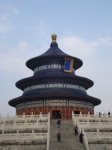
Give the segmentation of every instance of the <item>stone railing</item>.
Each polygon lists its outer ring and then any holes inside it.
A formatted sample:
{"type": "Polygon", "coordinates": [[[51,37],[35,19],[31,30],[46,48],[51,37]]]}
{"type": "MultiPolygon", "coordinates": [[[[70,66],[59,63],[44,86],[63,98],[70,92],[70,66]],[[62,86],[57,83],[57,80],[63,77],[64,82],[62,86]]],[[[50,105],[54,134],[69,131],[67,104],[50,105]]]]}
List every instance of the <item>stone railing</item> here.
{"type": "Polygon", "coordinates": [[[48,121],[48,126],[47,139],[47,150],[49,150],[50,142],[50,114],[49,112],[48,121]]]}
{"type": "Polygon", "coordinates": [[[78,126],[78,132],[81,133],[79,132],[83,131],[84,137],[84,143],[86,150],[89,150],[89,146],[87,146],[91,143],[93,144],[98,143],[96,144],[101,143],[99,144],[104,143],[102,144],[106,143],[110,143],[111,145],[112,141],[112,115],[101,115],[99,116],[98,114],[94,115],[88,114],[90,113],[86,114],[77,114],[79,115],[72,113],[72,120],[74,125],[77,124],[78,126]]]}
{"type": "MultiPolygon", "coordinates": [[[[88,141],[88,140],[85,133],[84,132],[83,128],[80,127],[82,126],[80,126],[78,121],[73,112],[72,113],[72,120],[74,127],[77,123],[78,129],[78,134],[82,133],[81,132],[81,130],[84,135],[83,139],[84,145],[86,150],[89,150],[88,141]]],[[[79,115],[76,116],[79,117],[79,115]]]]}
{"type": "Polygon", "coordinates": [[[48,121],[48,115],[44,115],[44,117],[41,113],[40,115],[29,115],[17,116],[11,117],[13,116],[9,117],[11,116],[4,117],[0,117],[0,128],[4,129],[7,128],[15,128],[13,129],[18,128],[25,128],[23,127],[27,128],[30,128],[30,126],[35,128],[36,127],[40,126],[40,125],[44,127],[45,126],[47,125],[48,121]]]}
{"type": "Polygon", "coordinates": [[[87,114],[80,114],[76,115],[78,114],[73,114],[73,118],[75,118],[75,122],[79,122],[80,126],[84,127],[85,129],[85,127],[90,128],[94,128],[92,127],[97,128],[111,128],[112,126],[112,115],[108,116],[109,115],[105,115],[99,116],[98,114],[94,115],[90,115],[89,113],[87,114]]]}
{"type": "Polygon", "coordinates": [[[48,114],[41,114],[40,112],[40,115],[31,115],[9,116],[9,115],[5,117],[0,116],[0,145],[8,144],[28,144],[26,143],[32,144],[34,143],[38,145],[38,144],[42,144],[47,146],[47,150],[49,150],[50,131],[50,113],[48,114]]]}

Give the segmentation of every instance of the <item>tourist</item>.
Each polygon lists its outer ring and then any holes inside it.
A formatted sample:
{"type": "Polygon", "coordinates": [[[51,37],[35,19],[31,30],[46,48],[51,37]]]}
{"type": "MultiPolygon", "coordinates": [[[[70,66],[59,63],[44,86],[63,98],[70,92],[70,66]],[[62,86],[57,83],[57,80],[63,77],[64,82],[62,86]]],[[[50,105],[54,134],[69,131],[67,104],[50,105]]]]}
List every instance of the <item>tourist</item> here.
{"type": "Polygon", "coordinates": [[[61,121],[58,119],[57,123],[57,127],[60,128],[61,121]]]}
{"type": "Polygon", "coordinates": [[[61,135],[59,131],[58,130],[57,137],[57,141],[60,142],[61,140],[61,135]]]}
{"type": "Polygon", "coordinates": [[[82,132],[82,130],[79,136],[80,142],[83,143],[83,136],[84,136],[82,132]]]}
{"type": "Polygon", "coordinates": [[[99,116],[100,118],[102,114],[100,113],[102,112],[99,112],[99,116]]]}
{"type": "Polygon", "coordinates": [[[78,128],[77,123],[74,127],[75,135],[79,134],[78,133],[78,128]]]}
{"type": "Polygon", "coordinates": [[[108,115],[110,118],[110,112],[109,110],[108,115]]]}
{"type": "Polygon", "coordinates": [[[57,119],[57,112],[54,112],[54,119],[57,119]]]}

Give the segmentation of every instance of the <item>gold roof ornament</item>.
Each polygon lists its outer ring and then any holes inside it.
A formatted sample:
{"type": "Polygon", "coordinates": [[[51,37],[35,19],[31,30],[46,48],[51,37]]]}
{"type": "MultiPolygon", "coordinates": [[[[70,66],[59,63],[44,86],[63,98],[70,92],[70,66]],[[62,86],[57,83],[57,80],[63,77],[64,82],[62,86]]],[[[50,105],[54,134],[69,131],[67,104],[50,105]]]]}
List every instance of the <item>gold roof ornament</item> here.
{"type": "Polygon", "coordinates": [[[57,35],[56,34],[52,34],[51,36],[52,38],[52,42],[56,42],[57,35]]]}

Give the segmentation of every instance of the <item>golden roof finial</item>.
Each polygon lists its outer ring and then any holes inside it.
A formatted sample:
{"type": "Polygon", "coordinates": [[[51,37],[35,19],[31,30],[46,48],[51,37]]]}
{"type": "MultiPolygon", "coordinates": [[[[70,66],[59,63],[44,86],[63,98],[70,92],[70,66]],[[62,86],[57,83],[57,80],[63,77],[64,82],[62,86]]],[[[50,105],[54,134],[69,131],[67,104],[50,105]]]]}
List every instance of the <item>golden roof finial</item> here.
{"type": "Polygon", "coordinates": [[[52,34],[51,36],[52,38],[52,42],[56,42],[57,35],[56,34],[52,34]]]}

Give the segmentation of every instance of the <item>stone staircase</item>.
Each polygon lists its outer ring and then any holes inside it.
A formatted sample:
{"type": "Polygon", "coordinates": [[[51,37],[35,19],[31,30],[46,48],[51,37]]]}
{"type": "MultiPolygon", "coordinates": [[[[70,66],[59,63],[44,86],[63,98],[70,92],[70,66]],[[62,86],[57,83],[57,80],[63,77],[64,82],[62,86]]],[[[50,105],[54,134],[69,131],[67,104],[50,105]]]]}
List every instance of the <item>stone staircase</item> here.
{"type": "Polygon", "coordinates": [[[84,145],[79,142],[79,138],[78,134],[76,137],[74,134],[74,129],[73,125],[72,120],[61,120],[61,126],[59,130],[61,134],[61,142],[57,142],[57,138],[56,136],[58,131],[57,124],[56,125],[57,120],[51,120],[50,127],[50,150],[85,150],[84,145]]]}

